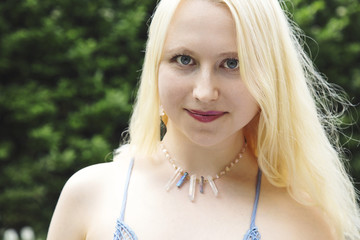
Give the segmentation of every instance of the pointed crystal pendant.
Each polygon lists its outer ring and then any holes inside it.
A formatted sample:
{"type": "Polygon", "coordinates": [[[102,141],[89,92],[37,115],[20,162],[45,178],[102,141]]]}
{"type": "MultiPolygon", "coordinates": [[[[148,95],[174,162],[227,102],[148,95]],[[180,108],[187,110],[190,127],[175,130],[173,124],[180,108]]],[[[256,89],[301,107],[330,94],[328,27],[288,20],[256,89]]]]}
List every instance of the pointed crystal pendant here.
{"type": "Polygon", "coordinates": [[[179,189],[181,187],[186,179],[186,178],[188,175],[188,174],[186,171],[178,182],[177,183],[176,185],[179,189]]]}
{"type": "Polygon", "coordinates": [[[191,175],[190,180],[189,195],[189,197],[191,201],[194,201],[195,196],[196,180],[196,174],[192,174],[194,175],[191,175]]]}
{"type": "Polygon", "coordinates": [[[200,181],[200,193],[204,193],[204,178],[205,177],[201,176],[200,181]]]}
{"type": "Polygon", "coordinates": [[[207,176],[207,179],[212,189],[215,196],[217,197],[218,195],[218,190],[215,184],[215,182],[214,182],[212,177],[211,176],[207,176]]]}
{"type": "Polygon", "coordinates": [[[178,168],[168,182],[165,186],[165,190],[168,191],[170,190],[171,186],[175,183],[176,179],[180,176],[182,169],[178,168]]]}

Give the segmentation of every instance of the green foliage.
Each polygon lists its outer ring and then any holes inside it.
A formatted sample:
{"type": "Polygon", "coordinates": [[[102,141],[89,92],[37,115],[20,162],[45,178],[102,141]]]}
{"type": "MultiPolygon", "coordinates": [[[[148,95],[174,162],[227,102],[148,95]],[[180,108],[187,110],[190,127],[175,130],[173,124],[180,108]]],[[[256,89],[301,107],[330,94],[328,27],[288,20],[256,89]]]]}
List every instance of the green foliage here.
{"type": "MultiPolygon", "coordinates": [[[[0,234],[3,229],[11,227],[17,229],[30,224],[41,236],[45,234],[60,191],[66,180],[79,169],[94,163],[108,161],[107,155],[118,145],[122,132],[126,129],[133,99],[133,94],[141,67],[148,20],[156,1],[126,0],[117,1],[109,0],[72,1],[68,0],[13,0],[0,3],[0,178],[0,234]]],[[[286,3],[295,20],[309,37],[307,43],[312,53],[312,57],[319,69],[327,75],[330,81],[343,86],[354,104],[360,103],[360,41],[360,6],[356,0],[294,0],[286,3]]],[[[344,138],[351,155],[354,177],[360,177],[360,154],[356,140],[344,138]]],[[[356,139],[360,139],[358,128],[354,127],[353,134],[349,128],[346,133],[356,139]]],[[[360,113],[360,109],[357,107],[352,110],[356,121],[360,113]]],[[[349,122],[354,121],[347,115],[343,120],[349,122]]]]}
{"type": "Polygon", "coordinates": [[[154,7],[139,0],[116,1],[106,0],[77,1],[63,0],[28,0],[24,1],[14,0],[0,2],[0,124],[1,128],[0,143],[0,231],[9,227],[19,229],[27,224],[34,227],[37,233],[45,234],[59,194],[67,178],[79,169],[92,164],[109,160],[107,156],[119,144],[121,133],[125,130],[131,109],[133,94],[142,64],[142,53],[147,30],[146,23],[154,7]]]}
{"type": "Polygon", "coordinates": [[[308,37],[306,40],[313,59],[319,70],[327,76],[329,81],[341,86],[348,93],[350,101],[355,105],[348,113],[343,120],[345,124],[355,123],[354,127],[349,127],[344,130],[345,134],[341,139],[345,147],[349,150],[347,153],[348,157],[351,161],[351,171],[356,179],[360,179],[360,153],[359,149],[360,131],[359,121],[360,113],[360,72],[359,68],[360,64],[360,27],[360,3],[356,0],[333,0],[329,1],[321,0],[312,1],[308,0],[295,0],[293,4],[289,4],[289,8],[293,15],[294,19],[300,26],[308,37]]]}

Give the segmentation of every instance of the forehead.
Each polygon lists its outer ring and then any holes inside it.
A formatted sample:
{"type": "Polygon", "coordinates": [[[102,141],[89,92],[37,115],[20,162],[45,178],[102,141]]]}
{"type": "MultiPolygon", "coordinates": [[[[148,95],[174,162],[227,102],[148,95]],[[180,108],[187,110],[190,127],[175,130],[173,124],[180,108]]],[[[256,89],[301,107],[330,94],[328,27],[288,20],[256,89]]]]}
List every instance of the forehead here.
{"type": "Polygon", "coordinates": [[[198,17],[201,18],[207,17],[210,13],[211,16],[212,14],[215,19],[219,16],[224,15],[230,19],[227,20],[232,21],[232,17],[230,12],[226,4],[224,3],[217,2],[213,0],[181,0],[175,12],[173,20],[180,17],[181,16],[186,16],[186,18],[190,18],[193,19],[198,17]]]}
{"type": "Polygon", "coordinates": [[[218,45],[223,45],[236,48],[236,31],[235,24],[229,9],[225,4],[207,0],[183,0],[180,4],[175,13],[169,26],[165,43],[165,49],[170,45],[195,44],[209,45],[210,48],[215,42],[218,45]]]}

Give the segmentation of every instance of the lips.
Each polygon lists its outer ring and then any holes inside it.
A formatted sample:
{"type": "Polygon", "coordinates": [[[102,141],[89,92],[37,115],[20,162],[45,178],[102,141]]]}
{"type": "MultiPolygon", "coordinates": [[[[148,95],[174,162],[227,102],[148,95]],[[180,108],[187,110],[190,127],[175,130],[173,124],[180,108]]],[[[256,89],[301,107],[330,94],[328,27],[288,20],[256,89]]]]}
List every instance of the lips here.
{"type": "Polygon", "coordinates": [[[190,116],[197,120],[201,122],[211,122],[223,116],[227,112],[217,111],[208,111],[190,110],[186,109],[186,110],[190,116]]]}

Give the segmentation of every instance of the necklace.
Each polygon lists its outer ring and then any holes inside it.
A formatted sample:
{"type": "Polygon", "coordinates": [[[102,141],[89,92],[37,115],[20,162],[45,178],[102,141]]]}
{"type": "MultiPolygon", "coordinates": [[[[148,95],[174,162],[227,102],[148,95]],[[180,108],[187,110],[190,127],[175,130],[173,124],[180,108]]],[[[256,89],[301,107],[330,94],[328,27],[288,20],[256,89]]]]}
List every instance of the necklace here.
{"type": "Polygon", "coordinates": [[[160,144],[161,149],[164,154],[166,158],[174,168],[175,170],[174,174],[171,177],[165,186],[165,191],[169,191],[176,181],[177,179],[176,187],[181,188],[186,180],[190,180],[189,194],[188,194],[191,201],[194,201],[195,195],[196,184],[198,181],[200,189],[200,193],[204,194],[204,184],[208,182],[216,198],[218,195],[218,190],[216,186],[214,181],[227,174],[240,160],[242,158],[247,146],[246,141],[245,141],[244,145],[235,159],[231,162],[223,169],[214,176],[208,175],[205,179],[205,177],[201,175],[199,179],[195,173],[190,173],[177,165],[176,161],[171,157],[168,151],[163,144],[160,144]]]}

